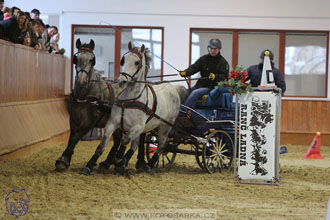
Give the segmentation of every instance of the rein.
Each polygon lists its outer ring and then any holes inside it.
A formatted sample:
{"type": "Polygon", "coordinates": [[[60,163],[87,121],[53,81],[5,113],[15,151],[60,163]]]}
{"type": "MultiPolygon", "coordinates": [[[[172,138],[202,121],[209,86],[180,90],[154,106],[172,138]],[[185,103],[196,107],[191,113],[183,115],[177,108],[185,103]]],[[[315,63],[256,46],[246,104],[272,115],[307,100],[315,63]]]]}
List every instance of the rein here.
{"type": "MultiPolygon", "coordinates": [[[[171,80],[155,81],[139,81],[137,80],[133,82],[140,83],[145,83],[157,85],[159,84],[166,83],[176,82],[187,81],[184,79],[181,79],[177,80],[171,80]]],[[[198,78],[190,79],[191,80],[208,79],[209,79],[209,77],[202,77],[198,78]]],[[[108,81],[115,82],[119,82],[116,80],[110,80],[108,81]]],[[[149,78],[148,76],[147,78],[149,78]]]]}

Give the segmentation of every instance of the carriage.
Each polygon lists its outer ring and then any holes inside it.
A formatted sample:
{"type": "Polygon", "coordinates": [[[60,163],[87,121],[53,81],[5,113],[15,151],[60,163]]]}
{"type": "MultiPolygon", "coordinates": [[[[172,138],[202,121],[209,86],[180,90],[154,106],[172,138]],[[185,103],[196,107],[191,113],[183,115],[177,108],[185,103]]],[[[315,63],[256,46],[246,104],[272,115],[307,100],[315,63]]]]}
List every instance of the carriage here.
{"type": "MultiPolygon", "coordinates": [[[[203,104],[199,104],[195,107],[191,108],[182,104],[179,115],[168,137],[164,150],[155,166],[164,168],[172,166],[178,153],[195,156],[196,161],[200,168],[209,173],[220,172],[225,169],[230,169],[233,162],[235,138],[235,107],[232,101],[232,96],[226,89],[217,88],[213,92],[218,92],[218,99],[211,104],[208,101],[203,104]]],[[[146,136],[144,144],[146,149],[146,155],[148,162],[157,148],[157,131],[151,131],[146,136]]],[[[208,100],[212,98],[212,90],[209,95],[208,100]]]]}
{"type": "MultiPolygon", "coordinates": [[[[73,60],[76,65],[76,83],[74,93],[75,97],[81,92],[86,99],[91,96],[92,91],[97,91],[92,96],[96,98],[100,106],[99,113],[110,113],[104,107],[111,108],[111,115],[105,125],[104,135],[94,154],[80,173],[90,175],[98,159],[102,154],[112,135],[119,128],[127,133],[121,140],[121,145],[117,151],[118,145],[110,151],[106,161],[100,163],[100,167],[109,168],[110,164],[115,164],[115,170],[121,174],[125,173],[125,166],[139,145],[141,150],[146,148],[148,164],[145,164],[143,154],[139,154],[136,167],[143,167],[145,171],[154,167],[166,167],[172,165],[177,153],[194,155],[199,166],[210,173],[220,171],[231,168],[233,162],[235,129],[235,112],[231,100],[232,96],[226,91],[221,91],[220,99],[215,102],[216,106],[207,102],[193,109],[181,104],[186,97],[187,92],[184,86],[167,84],[150,86],[150,82],[146,81],[146,77],[151,59],[147,49],[143,45],[139,48],[133,48],[130,41],[128,45],[129,51],[123,56],[121,64],[125,64],[120,81],[123,87],[119,93],[114,104],[106,99],[102,99],[104,90],[114,95],[111,91],[111,86],[101,86],[105,82],[98,78],[93,68],[95,61],[95,56],[92,51],[95,43],[91,40],[90,44],[81,45],[79,38],[76,43],[78,51],[73,60]],[[125,154],[127,143],[131,143],[131,148],[125,154]],[[145,138],[140,140],[141,133],[146,133],[145,138]]],[[[64,171],[69,167],[74,148],[81,135],[77,135],[71,130],[70,140],[67,148],[62,155],[56,162],[55,166],[58,171],[64,171]]],[[[91,123],[85,123],[84,127],[90,127],[91,123]]],[[[212,90],[208,98],[212,99],[212,90]]],[[[215,89],[215,94],[219,91],[215,89]]]]}

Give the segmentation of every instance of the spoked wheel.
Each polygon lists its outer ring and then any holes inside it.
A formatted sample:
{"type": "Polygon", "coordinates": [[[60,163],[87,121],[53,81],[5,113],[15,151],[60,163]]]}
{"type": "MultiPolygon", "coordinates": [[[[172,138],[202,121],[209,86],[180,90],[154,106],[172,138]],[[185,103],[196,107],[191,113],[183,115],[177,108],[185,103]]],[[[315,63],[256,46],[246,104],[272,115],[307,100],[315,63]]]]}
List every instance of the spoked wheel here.
{"type": "Polygon", "coordinates": [[[195,155],[196,161],[200,168],[204,170],[203,157],[203,147],[197,143],[193,143],[192,145],[191,143],[192,151],[195,151],[195,155]]]}
{"type": "MultiPolygon", "coordinates": [[[[176,156],[175,149],[177,149],[177,145],[172,142],[167,140],[165,146],[164,152],[160,154],[159,159],[155,164],[155,167],[160,168],[167,168],[173,165],[176,156]]],[[[145,142],[144,146],[145,145],[147,161],[149,162],[152,157],[156,151],[158,146],[158,136],[152,133],[150,133],[146,135],[145,142]]]]}
{"type": "Polygon", "coordinates": [[[221,130],[216,130],[208,135],[207,138],[207,143],[204,145],[203,150],[203,162],[205,170],[209,173],[221,172],[224,169],[230,169],[232,165],[234,144],[232,139],[230,135],[226,132],[221,130]]]}

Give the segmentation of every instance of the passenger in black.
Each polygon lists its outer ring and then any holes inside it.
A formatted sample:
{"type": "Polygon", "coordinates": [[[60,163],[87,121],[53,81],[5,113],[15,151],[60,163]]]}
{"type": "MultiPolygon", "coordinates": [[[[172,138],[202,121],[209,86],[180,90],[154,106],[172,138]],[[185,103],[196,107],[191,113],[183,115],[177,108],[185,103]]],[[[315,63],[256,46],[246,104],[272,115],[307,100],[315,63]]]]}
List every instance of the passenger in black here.
{"type": "Polygon", "coordinates": [[[271,63],[272,70],[274,78],[275,84],[277,87],[281,88],[282,92],[282,94],[285,93],[286,89],[286,84],[281,72],[281,71],[274,66],[273,59],[274,57],[273,52],[267,49],[268,50],[263,50],[260,55],[260,60],[259,64],[250,66],[247,70],[248,71],[248,75],[247,82],[250,78],[251,81],[250,82],[252,87],[257,87],[260,85],[261,81],[263,67],[265,51],[269,51],[269,56],[271,63]]]}

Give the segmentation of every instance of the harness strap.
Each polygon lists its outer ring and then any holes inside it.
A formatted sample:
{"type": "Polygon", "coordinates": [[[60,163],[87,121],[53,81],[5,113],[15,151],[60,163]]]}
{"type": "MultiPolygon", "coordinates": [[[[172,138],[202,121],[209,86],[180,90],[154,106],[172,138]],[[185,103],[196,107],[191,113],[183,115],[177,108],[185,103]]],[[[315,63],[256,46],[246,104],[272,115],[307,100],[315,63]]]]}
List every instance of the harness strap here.
{"type": "Polygon", "coordinates": [[[156,115],[157,103],[157,98],[155,92],[153,88],[150,84],[147,84],[151,91],[153,96],[154,100],[152,108],[151,112],[152,110],[152,115],[150,115],[146,122],[147,123],[151,120],[154,115],[156,115]]]}
{"type": "Polygon", "coordinates": [[[147,104],[143,103],[139,101],[133,100],[117,100],[117,102],[115,104],[120,107],[121,107],[122,111],[121,112],[121,129],[124,130],[123,126],[124,110],[127,109],[137,109],[142,111],[149,116],[146,122],[147,123],[154,117],[155,117],[164,121],[163,119],[162,119],[155,113],[157,108],[157,97],[153,88],[150,84],[147,84],[147,85],[150,89],[152,91],[153,99],[154,100],[152,108],[150,109],[147,104]]]}

